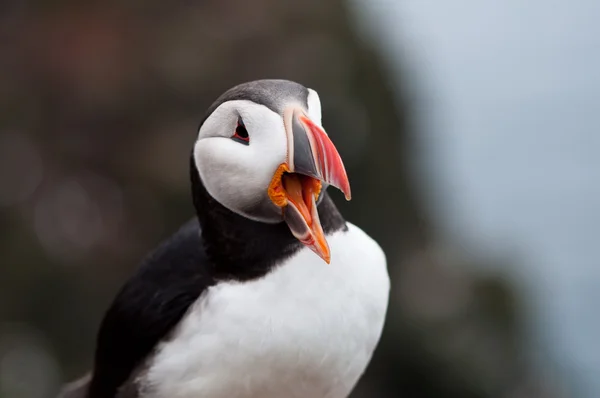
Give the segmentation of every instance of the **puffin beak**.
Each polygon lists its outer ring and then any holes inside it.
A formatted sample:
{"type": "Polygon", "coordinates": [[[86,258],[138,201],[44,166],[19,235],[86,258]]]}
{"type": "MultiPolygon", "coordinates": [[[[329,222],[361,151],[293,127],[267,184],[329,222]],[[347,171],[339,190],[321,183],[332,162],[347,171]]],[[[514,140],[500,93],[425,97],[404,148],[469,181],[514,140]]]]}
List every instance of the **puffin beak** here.
{"type": "Polygon", "coordinates": [[[289,107],[284,112],[284,121],[288,142],[288,154],[286,163],[281,164],[274,175],[268,190],[269,197],[278,206],[282,208],[283,217],[294,236],[328,263],[330,263],[330,250],[324,234],[318,214],[316,202],[324,184],[331,185],[341,190],[349,201],[351,196],[348,178],[341,158],[335,147],[323,129],[313,122],[300,107],[289,107]]]}

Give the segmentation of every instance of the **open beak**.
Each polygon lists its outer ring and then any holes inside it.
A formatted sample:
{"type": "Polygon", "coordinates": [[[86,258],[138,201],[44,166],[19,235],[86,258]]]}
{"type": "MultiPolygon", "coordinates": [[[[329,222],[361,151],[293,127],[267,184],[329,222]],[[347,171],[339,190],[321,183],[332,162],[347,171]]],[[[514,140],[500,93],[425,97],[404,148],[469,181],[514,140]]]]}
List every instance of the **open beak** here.
{"type": "Polygon", "coordinates": [[[273,203],[282,208],[283,217],[295,237],[326,261],[330,263],[330,250],[323,231],[319,217],[316,203],[324,183],[339,188],[349,201],[351,196],[348,178],[341,158],[335,147],[323,129],[310,120],[304,111],[298,107],[290,107],[284,111],[284,121],[288,142],[288,152],[287,161],[279,166],[269,186],[268,193],[273,203]]]}

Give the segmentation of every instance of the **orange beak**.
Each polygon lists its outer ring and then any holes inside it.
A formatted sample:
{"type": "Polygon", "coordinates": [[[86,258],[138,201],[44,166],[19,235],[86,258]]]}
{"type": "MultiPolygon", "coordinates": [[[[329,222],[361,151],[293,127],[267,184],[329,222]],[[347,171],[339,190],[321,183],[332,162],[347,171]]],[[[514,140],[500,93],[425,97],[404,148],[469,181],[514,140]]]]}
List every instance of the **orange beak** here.
{"type": "Polygon", "coordinates": [[[316,203],[323,187],[323,183],[336,187],[343,192],[348,201],[351,197],[349,181],[341,158],[335,147],[323,129],[310,120],[302,109],[298,107],[290,107],[284,111],[284,121],[288,142],[288,154],[287,161],[279,166],[270,184],[268,193],[273,203],[282,208],[283,217],[295,237],[330,264],[330,250],[321,225],[316,203]]]}

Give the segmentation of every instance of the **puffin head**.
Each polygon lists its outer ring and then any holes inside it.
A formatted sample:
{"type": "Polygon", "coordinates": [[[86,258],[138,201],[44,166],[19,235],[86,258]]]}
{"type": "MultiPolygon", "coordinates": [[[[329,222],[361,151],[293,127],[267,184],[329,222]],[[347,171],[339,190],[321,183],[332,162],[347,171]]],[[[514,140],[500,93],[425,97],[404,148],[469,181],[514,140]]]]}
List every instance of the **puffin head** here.
{"type": "Polygon", "coordinates": [[[198,137],[193,149],[193,163],[208,194],[230,211],[252,220],[264,223],[276,223],[285,222],[295,237],[329,263],[330,253],[323,231],[317,210],[317,206],[329,184],[343,191],[347,201],[351,196],[349,182],[341,157],[321,125],[321,106],[318,94],[314,91],[294,82],[283,80],[260,80],[239,85],[227,91],[212,105],[199,129],[198,137]]]}

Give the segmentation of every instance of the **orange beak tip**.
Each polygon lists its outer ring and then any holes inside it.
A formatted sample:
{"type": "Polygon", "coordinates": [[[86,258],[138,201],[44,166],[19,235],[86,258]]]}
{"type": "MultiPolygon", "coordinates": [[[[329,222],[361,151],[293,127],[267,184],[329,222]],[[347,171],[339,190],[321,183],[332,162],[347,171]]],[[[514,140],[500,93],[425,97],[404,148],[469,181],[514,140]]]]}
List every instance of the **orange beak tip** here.
{"type": "Polygon", "coordinates": [[[316,254],[321,258],[328,264],[332,263],[331,262],[331,256],[329,250],[328,250],[324,252],[318,252],[317,250],[316,254]]]}
{"type": "Polygon", "coordinates": [[[320,257],[328,264],[330,264],[331,259],[331,255],[329,246],[323,237],[323,242],[321,242],[320,247],[321,245],[319,252],[320,257]]]}

